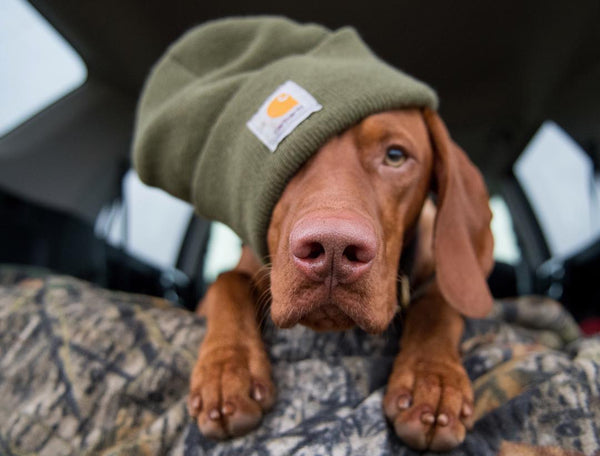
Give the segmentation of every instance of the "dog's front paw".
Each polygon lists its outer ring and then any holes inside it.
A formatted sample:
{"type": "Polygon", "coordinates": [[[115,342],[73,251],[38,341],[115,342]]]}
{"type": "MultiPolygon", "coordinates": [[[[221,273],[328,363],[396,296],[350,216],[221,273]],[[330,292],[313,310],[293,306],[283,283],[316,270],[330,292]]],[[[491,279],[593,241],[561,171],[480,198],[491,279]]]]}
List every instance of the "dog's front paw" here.
{"type": "Polygon", "coordinates": [[[274,404],[275,390],[270,378],[270,370],[266,354],[249,350],[242,346],[226,346],[207,350],[202,350],[191,377],[188,410],[191,416],[195,418],[201,433],[210,438],[221,439],[243,435],[258,425],[264,412],[274,404]]]}
{"type": "Polygon", "coordinates": [[[388,382],[388,387],[383,402],[385,414],[392,423],[397,434],[408,446],[418,450],[448,451],[459,445],[464,440],[467,430],[473,427],[473,395],[470,381],[460,361],[434,359],[414,356],[405,356],[401,353],[395,362],[393,371],[388,382]]]}

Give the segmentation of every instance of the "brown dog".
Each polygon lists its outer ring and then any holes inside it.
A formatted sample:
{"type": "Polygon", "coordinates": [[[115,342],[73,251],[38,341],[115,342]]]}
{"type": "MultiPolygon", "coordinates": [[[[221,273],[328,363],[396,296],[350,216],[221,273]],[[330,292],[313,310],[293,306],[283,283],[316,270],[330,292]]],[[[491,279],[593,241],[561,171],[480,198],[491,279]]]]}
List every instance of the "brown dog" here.
{"type": "Polygon", "coordinates": [[[479,172],[452,141],[437,113],[428,109],[392,111],[373,115],[326,143],[289,182],[273,212],[268,231],[268,245],[271,258],[270,285],[255,279],[262,267],[246,246],[236,270],[221,275],[209,290],[200,308],[209,325],[191,379],[189,410],[204,435],[219,438],[241,435],[257,425],[276,397],[257,321],[257,294],[271,292],[271,316],[276,325],[285,328],[301,323],[317,330],[346,329],[356,325],[370,333],[380,333],[387,328],[398,309],[398,274],[402,252],[414,251],[408,276],[414,293],[407,311],[400,347],[382,405],[398,436],[412,448],[446,451],[461,443],[473,422],[473,397],[470,381],[461,363],[458,347],[463,328],[462,315],[481,317],[489,311],[492,301],[485,279],[493,264],[488,195],[479,172]],[[436,207],[427,199],[432,191],[436,196],[436,207]]]}

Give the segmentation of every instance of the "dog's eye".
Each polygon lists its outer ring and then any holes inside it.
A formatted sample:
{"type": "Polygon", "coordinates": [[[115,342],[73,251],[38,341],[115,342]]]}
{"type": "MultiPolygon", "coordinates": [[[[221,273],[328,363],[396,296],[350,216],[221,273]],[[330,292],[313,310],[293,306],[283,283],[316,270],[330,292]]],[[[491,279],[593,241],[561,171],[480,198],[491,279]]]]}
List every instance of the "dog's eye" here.
{"type": "Polygon", "coordinates": [[[403,149],[397,146],[392,146],[387,149],[384,161],[386,165],[394,167],[398,167],[402,165],[406,160],[407,156],[403,149]]]}

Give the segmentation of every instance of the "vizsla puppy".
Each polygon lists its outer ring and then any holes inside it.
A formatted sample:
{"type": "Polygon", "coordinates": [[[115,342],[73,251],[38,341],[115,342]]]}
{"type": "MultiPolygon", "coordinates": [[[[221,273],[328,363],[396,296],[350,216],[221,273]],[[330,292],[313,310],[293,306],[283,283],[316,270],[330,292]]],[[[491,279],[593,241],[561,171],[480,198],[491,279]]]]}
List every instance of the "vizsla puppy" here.
{"type": "Polygon", "coordinates": [[[412,292],[400,345],[382,405],[398,436],[413,449],[449,450],[461,443],[473,422],[473,396],[470,381],[461,363],[458,346],[463,329],[462,315],[482,318],[493,304],[485,279],[493,264],[488,195],[480,174],[451,139],[437,113],[427,108],[384,112],[370,116],[325,144],[289,182],[273,212],[267,235],[271,262],[268,281],[257,279],[266,276],[253,252],[246,246],[236,270],[222,274],[210,288],[199,310],[206,316],[208,327],[191,380],[189,410],[204,435],[217,438],[240,435],[257,426],[263,414],[275,402],[275,391],[259,328],[257,295],[271,293],[271,316],[276,325],[286,329],[299,323],[318,330],[341,330],[357,326],[370,333],[383,333],[399,309],[399,297],[408,293],[398,285],[399,274],[408,276],[412,292]],[[400,271],[401,258],[411,255],[401,263],[411,267],[400,271]],[[428,198],[433,193],[436,206],[428,198]]]}

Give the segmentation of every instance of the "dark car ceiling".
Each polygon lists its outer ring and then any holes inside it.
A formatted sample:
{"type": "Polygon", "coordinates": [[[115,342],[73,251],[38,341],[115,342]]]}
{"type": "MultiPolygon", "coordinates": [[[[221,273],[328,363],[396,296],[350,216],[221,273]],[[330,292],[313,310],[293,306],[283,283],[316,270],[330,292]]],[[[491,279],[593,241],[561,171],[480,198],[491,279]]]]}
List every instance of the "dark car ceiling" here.
{"type": "MultiPolygon", "coordinates": [[[[32,4],[68,39],[87,63],[90,80],[107,87],[126,100],[132,115],[135,100],[150,68],[169,44],[188,28],[211,19],[233,15],[262,14],[282,14],[301,21],[314,21],[334,28],[352,24],[377,54],[395,66],[426,81],[436,89],[441,99],[441,113],[454,137],[482,169],[493,191],[498,188],[498,177],[504,174],[533,133],[545,119],[553,119],[587,149],[597,151],[600,137],[600,7],[598,0],[558,1],[539,0],[469,1],[397,1],[381,0],[355,1],[285,2],[272,0],[234,1],[176,1],[152,0],[140,2],[114,0],[98,2],[89,1],[31,0],[32,4]]],[[[122,103],[118,114],[127,124],[121,127],[131,129],[132,117],[122,114],[122,103]]]]}

